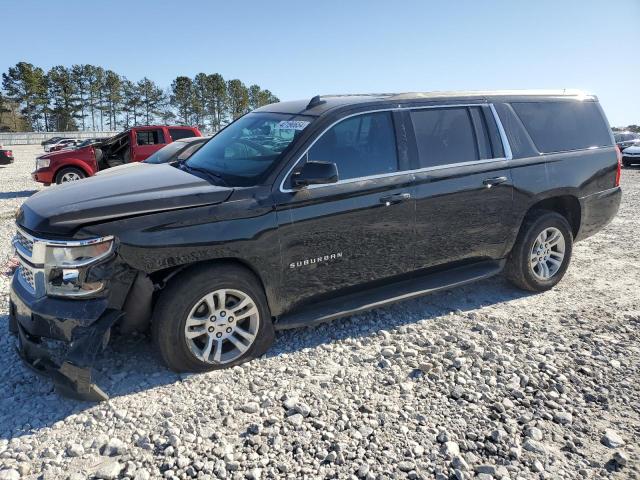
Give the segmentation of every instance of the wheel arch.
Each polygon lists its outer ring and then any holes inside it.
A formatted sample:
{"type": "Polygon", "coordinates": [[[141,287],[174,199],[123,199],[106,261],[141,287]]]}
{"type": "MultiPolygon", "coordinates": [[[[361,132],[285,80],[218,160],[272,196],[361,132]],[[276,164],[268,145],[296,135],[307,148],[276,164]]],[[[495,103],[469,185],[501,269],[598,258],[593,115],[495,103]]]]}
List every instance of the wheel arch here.
{"type": "Polygon", "coordinates": [[[66,168],[75,168],[85,173],[86,177],[92,176],[94,174],[87,167],[85,163],[80,161],[66,162],[57,167],[54,171],[52,177],[55,182],[60,171],[66,168]]]}
{"type": "Polygon", "coordinates": [[[274,289],[268,288],[263,276],[255,265],[245,259],[237,257],[223,257],[212,259],[194,263],[182,265],[161,270],[154,272],[149,275],[154,284],[161,285],[162,288],[170,283],[177,275],[186,273],[191,270],[212,267],[228,265],[240,267],[245,270],[257,280],[265,293],[267,301],[272,317],[275,316],[273,312],[278,312],[278,304],[274,289]]]}
{"type": "Polygon", "coordinates": [[[536,210],[547,210],[555,212],[563,216],[567,221],[571,227],[573,238],[577,237],[580,229],[582,213],[580,202],[576,196],[569,194],[560,194],[547,197],[539,200],[529,206],[522,220],[520,227],[521,228],[527,218],[536,210]]]}

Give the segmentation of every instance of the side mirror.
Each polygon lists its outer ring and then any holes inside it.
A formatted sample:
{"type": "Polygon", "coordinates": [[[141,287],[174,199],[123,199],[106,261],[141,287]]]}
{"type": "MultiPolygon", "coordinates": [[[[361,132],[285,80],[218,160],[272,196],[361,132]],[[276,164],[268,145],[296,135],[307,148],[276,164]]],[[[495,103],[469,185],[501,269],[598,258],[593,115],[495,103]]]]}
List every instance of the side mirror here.
{"type": "Polygon", "coordinates": [[[320,184],[325,184],[336,183],[338,180],[338,172],[337,165],[331,162],[311,161],[307,161],[299,170],[293,173],[291,179],[293,188],[302,188],[309,185],[320,184]]]}

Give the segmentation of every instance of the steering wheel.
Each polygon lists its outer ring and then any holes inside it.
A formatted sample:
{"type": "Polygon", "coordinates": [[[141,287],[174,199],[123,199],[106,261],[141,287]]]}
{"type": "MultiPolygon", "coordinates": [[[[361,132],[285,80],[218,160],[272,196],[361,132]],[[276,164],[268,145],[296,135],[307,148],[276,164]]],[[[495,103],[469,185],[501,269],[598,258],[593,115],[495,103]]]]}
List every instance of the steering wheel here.
{"type": "Polygon", "coordinates": [[[257,143],[247,139],[236,139],[237,143],[245,145],[256,150],[262,155],[266,156],[273,155],[274,152],[273,152],[267,148],[257,143]]]}

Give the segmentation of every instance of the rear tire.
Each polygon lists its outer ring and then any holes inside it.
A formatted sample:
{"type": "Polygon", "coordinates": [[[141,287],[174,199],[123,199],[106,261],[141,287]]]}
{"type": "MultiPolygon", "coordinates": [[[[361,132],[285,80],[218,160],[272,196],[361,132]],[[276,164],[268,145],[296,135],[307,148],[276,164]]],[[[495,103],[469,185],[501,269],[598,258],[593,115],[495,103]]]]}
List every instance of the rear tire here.
{"type": "Polygon", "coordinates": [[[152,337],[165,364],[175,372],[200,372],[231,367],[258,357],[267,351],[274,339],[274,330],[264,291],[258,279],[248,270],[240,266],[228,264],[223,265],[195,267],[177,275],[163,291],[155,306],[152,321],[152,337]]]}
{"type": "Polygon", "coordinates": [[[60,170],[56,175],[56,183],[58,184],[76,181],[86,178],[85,172],[80,169],[72,167],[65,167],[60,170]]]}
{"type": "Polygon", "coordinates": [[[573,237],[571,228],[565,217],[555,212],[544,210],[535,210],[528,215],[522,225],[515,244],[508,258],[505,270],[505,275],[513,284],[522,289],[531,291],[540,292],[551,289],[562,279],[569,265],[572,253],[573,237]]]}

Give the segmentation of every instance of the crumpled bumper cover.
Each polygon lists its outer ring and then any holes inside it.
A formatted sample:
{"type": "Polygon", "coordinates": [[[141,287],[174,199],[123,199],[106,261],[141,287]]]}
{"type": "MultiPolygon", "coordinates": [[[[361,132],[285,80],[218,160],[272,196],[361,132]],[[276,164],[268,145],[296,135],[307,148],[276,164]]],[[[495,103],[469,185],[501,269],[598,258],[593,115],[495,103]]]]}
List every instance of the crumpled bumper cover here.
{"type": "Polygon", "coordinates": [[[98,353],[102,351],[108,342],[112,326],[123,316],[123,312],[106,307],[106,302],[89,303],[83,300],[34,299],[14,277],[11,287],[9,329],[17,335],[17,351],[24,363],[37,374],[50,378],[53,382],[57,392],[65,396],[86,401],[102,401],[109,398],[92,380],[92,367],[98,353]],[[51,339],[65,345],[63,353],[49,349],[48,344],[51,339]],[[48,312],[47,316],[37,312],[43,309],[48,312]]]}

